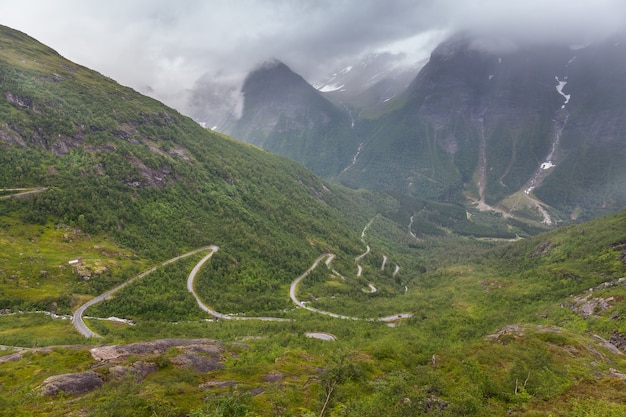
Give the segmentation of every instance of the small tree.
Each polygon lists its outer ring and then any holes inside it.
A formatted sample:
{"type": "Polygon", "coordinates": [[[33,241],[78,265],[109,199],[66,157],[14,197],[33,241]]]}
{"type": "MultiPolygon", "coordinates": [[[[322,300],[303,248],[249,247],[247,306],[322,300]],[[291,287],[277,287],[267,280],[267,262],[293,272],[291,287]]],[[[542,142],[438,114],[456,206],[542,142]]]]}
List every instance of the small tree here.
{"type": "Polygon", "coordinates": [[[328,409],[330,403],[335,396],[338,385],[351,380],[356,380],[361,374],[361,370],[358,364],[354,360],[354,356],[353,352],[341,351],[334,355],[331,359],[329,366],[325,368],[320,377],[320,384],[323,390],[324,402],[321,410],[319,416],[323,417],[328,409]]]}

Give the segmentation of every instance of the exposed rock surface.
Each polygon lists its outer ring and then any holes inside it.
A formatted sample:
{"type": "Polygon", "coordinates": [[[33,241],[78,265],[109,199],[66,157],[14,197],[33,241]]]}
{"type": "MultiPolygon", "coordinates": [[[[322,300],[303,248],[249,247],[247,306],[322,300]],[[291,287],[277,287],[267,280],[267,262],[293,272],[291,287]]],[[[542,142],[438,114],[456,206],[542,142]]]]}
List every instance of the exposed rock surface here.
{"type": "Polygon", "coordinates": [[[552,241],[547,241],[531,254],[530,253],[529,258],[531,258],[544,254],[548,252],[552,245],[552,241]]]}
{"type": "Polygon", "coordinates": [[[43,381],[41,395],[46,396],[58,395],[61,392],[72,395],[89,392],[103,385],[103,381],[94,371],[87,371],[87,372],[67,374],[52,376],[43,381]]]}
{"type": "Polygon", "coordinates": [[[509,335],[517,338],[525,336],[527,330],[532,330],[537,331],[543,333],[561,333],[562,329],[555,327],[551,327],[540,325],[526,325],[523,327],[519,325],[505,325],[501,330],[494,334],[487,335],[485,339],[492,341],[497,341],[501,336],[509,335]]]}
{"type": "Polygon", "coordinates": [[[234,380],[226,380],[224,381],[209,381],[204,383],[199,386],[199,388],[203,390],[207,390],[215,388],[235,387],[238,383],[234,380]]]}
{"type": "Polygon", "coordinates": [[[579,297],[575,298],[575,304],[573,308],[575,312],[576,312],[584,318],[588,318],[595,315],[596,312],[608,310],[611,307],[610,302],[614,301],[614,297],[610,297],[606,298],[598,297],[591,298],[589,294],[585,297],[579,297]]]}
{"type": "Polygon", "coordinates": [[[120,379],[124,377],[129,374],[133,376],[138,382],[143,380],[146,376],[157,371],[157,365],[152,362],[148,362],[141,361],[133,363],[131,366],[113,366],[109,368],[109,372],[112,378],[116,380],[120,379]]]}
{"type": "Polygon", "coordinates": [[[618,378],[624,381],[626,381],[626,374],[622,373],[617,370],[613,368],[611,368],[609,369],[610,373],[609,376],[614,378],[618,378]]]}
{"type": "Polygon", "coordinates": [[[91,349],[91,354],[94,359],[101,361],[108,361],[118,359],[122,359],[132,355],[161,354],[173,347],[186,347],[200,351],[203,349],[208,353],[218,353],[224,351],[224,345],[217,341],[209,339],[164,339],[152,341],[123,345],[104,346],[91,349]]]}
{"type": "Polygon", "coordinates": [[[508,335],[512,335],[518,337],[525,335],[524,328],[518,325],[506,325],[499,331],[497,333],[486,336],[487,339],[493,341],[498,340],[501,336],[508,335]]]}
{"type": "MultiPolygon", "coordinates": [[[[609,297],[591,297],[595,292],[609,288],[626,285],[626,276],[615,280],[607,281],[590,289],[581,295],[573,298],[573,302],[571,305],[572,310],[583,317],[588,318],[594,316],[601,312],[609,309],[612,307],[611,303],[615,302],[615,298],[611,296],[609,297]]],[[[610,318],[614,319],[618,317],[619,313],[614,311],[610,318]]]]}
{"type": "MultiPolygon", "coordinates": [[[[193,369],[199,373],[206,373],[223,368],[222,355],[225,351],[225,347],[222,343],[209,339],[165,339],[133,344],[95,347],[90,350],[92,357],[99,361],[108,362],[111,366],[104,365],[103,371],[108,372],[105,380],[116,381],[129,376],[137,382],[141,382],[146,376],[158,370],[157,363],[142,358],[130,364],[120,363],[132,356],[144,356],[160,355],[173,348],[179,349],[182,353],[169,359],[172,364],[193,369]]],[[[58,375],[49,377],[41,385],[41,396],[52,396],[61,393],[72,395],[89,392],[102,386],[104,382],[100,375],[93,371],[58,375]]],[[[22,359],[24,352],[20,351],[0,358],[0,363],[22,359]]],[[[218,382],[216,386],[228,386],[234,384],[234,380],[233,381],[218,382]]]]}
{"type": "Polygon", "coordinates": [[[202,355],[191,353],[187,353],[179,355],[172,358],[171,361],[174,365],[190,368],[199,373],[206,373],[223,368],[224,366],[217,358],[204,356],[202,355]]]}
{"type": "Polygon", "coordinates": [[[263,376],[263,380],[266,382],[272,382],[270,383],[278,382],[282,381],[284,377],[283,373],[279,372],[272,372],[263,376]]]}
{"type": "Polygon", "coordinates": [[[615,330],[610,338],[609,342],[623,353],[626,353],[626,338],[623,334],[619,333],[615,330]]]}
{"type": "Polygon", "coordinates": [[[24,355],[25,351],[17,351],[19,352],[12,353],[8,355],[0,357],[0,364],[2,364],[8,362],[17,361],[21,360],[24,355]]]}

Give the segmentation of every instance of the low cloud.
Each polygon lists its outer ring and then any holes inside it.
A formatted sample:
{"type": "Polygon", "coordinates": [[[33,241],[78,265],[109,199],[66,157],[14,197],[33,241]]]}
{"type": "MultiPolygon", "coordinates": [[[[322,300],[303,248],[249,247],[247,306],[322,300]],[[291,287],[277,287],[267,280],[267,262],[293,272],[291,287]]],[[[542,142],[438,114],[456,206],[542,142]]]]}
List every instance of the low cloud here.
{"type": "Polygon", "coordinates": [[[0,4],[1,23],[23,31],[54,48],[68,58],[98,71],[138,90],[152,95],[186,112],[185,104],[198,104],[199,97],[192,92],[205,88],[234,99],[233,86],[238,86],[252,68],[270,57],[279,58],[306,79],[315,79],[356,58],[375,51],[402,53],[409,59],[417,60],[426,56],[448,34],[461,30],[473,32],[482,39],[483,45],[510,45],[547,42],[582,43],[605,37],[626,28],[626,2],[619,0],[550,0],[420,0],[318,0],[311,3],[279,0],[213,0],[209,2],[198,0],[179,2],[168,0],[110,0],[106,2],[85,2],[81,0],[8,0],[0,4]],[[221,87],[208,87],[212,83],[221,87]]]}

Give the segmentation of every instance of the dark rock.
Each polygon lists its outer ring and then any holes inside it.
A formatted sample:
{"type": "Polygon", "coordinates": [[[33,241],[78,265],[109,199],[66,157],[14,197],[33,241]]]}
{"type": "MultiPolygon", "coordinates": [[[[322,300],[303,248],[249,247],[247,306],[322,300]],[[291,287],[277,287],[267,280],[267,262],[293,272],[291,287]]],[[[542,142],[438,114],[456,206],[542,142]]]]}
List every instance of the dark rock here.
{"type": "Polygon", "coordinates": [[[16,95],[10,92],[6,92],[5,95],[6,100],[11,103],[23,108],[28,108],[32,110],[34,107],[32,99],[28,97],[16,95]]]}
{"type": "Polygon", "coordinates": [[[610,345],[611,344],[621,351],[621,352],[626,353],[626,338],[623,334],[619,333],[615,330],[609,340],[610,345]]]}
{"type": "Polygon", "coordinates": [[[209,339],[163,339],[159,340],[124,345],[104,346],[91,349],[92,357],[97,360],[109,360],[122,359],[132,355],[161,354],[174,347],[184,347],[192,345],[199,346],[209,346],[214,347],[217,351],[222,352],[224,348],[223,344],[217,341],[209,339]]]}
{"type": "Polygon", "coordinates": [[[156,363],[140,361],[135,363],[130,366],[114,366],[108,369],[112,379],[117,380],[121,379],[125,376],[129,374],[138,382],[142,381],[146,376],[157,371],[157,367],[156,363]]]}
{"type": "Polygon", "coordinates": [[[72,395],[86,393],[102,386],[104,381],[93,371],[87,371],[87,372],[68,374],[58,375],[50,377],[43,381],[41,395],[46,396],[51,396],[59,394],[61,392],[72,395]]]}
{"type": "Polygon", "coordinates": [[[552,241],[548,241],[542,245],[536,250],[531,254],[530,253],[529,258],[531,258],[544,254],[549,251],[552,245],[552,241]]]}
{"type": "Polygon", "coordinates": [[[263,380],[266,382],[274,383],[275,382],[279,382],[283,380],[284,376],[281,372],[272,372],[263,376],[263,380]]]}
{"type": "Polygon", "coordinates": [[[216,370],[221,369],[225,366],[223,364],[214,358],[200,355],[192,353],[187,353],[176,356],[171,359],[171,362],[175,365],[194,369],[197,373],[207,373],[216,370]]]}
{"type": "MultiPolygon", "coordinates": [[[[430,413],[431,411],[436,412],[440,412],[446,409],[449,405],[449,403],[439,398],[435,397],[428,397],[423,403],[423,408],[425,413],[430,413]]],[[[406,400],[411,400],[407,398],[406,400]]]]}
{"type": "Polygon", "coordinates": [[[224,350],[222,345],[216,344],[195,344],[183,347],[183,350],[187,353],[201,353],[208,354],[213,356],[217,356],[221,354],[224,350]]]}

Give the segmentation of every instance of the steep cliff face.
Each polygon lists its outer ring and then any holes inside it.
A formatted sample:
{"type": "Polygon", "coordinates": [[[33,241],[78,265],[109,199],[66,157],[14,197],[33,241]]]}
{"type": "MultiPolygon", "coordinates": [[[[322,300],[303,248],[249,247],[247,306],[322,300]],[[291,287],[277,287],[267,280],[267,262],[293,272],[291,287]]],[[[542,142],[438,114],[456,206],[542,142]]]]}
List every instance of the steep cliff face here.
{"type": "Polygon", "coordinates": [[[561,162],[536,191],[537,196],[548,203],[568,210],[574,218],[588,208],[611,211],[626,205],[626,165],[623,161],[626,155],[626,43],[623,38],[612,39],[602,44],[569,51],[567,78],[560,78],[560,84],[566,83],[561,94],[564,117],[560,147],[561,162]]]}
{"type": "Polygon", "coordinates": [[[241,118],[225,129],[225,133],[262,147],[272,152],[289,157],[306,165],[316,173],[327,176],[334,176],[349,163],[349,153],[358,146],[350,119],[347,114],[333,105],[302,78],[282,63],[274,60],[266,63],[248,76],[243,86],[244,106],[241,118]]]}
{"type": "Polygon", "coordinates": [[[456,36],[440,45],[402,97],[391,104],[392,111],[369,124],[370,135],[363,147],[357,162],[339,177],[345,184],[380,189],[391,188],[422,197],[462,201],[467,197],[484,207],[498,205],[507,211],[522,212],[546,223],[553,223],[552,213],[557,218],[575,216],[583,211],[591,215],[604,208],[619,209],[625,204],[623,188],[626,171],[619,162],[626,145],[623,92],[626,81],[626,67],[624,45],[616,40],[579,49],[559,46],[536,46],[496,52],[482,49],[470,37],[456,36]]]}
{"type": "Polygon", "coordinates": [[[323,176],[333,178],[351,187],[398,191],[421,198],[475,204],[482,209],[493,209],[550,225],[563,220],[590,218],[626,207],[626,164],[622,164],[626,146],[626,43],[619,38],[582,46],[532,45],[496,49],[486,47],[487,43],[464,33],[446,40],[434,50],[429,61],[402,94],[380,100],[381,95],[368,90],[345,102],[349,92],[339,89],[325,92],[338,102],[334,105],[285,65],[276,61],[267,64],[250,74],[243,88],[245,99],[243,114],[226,132],[236,137],[299,161],[323,176]]]}

